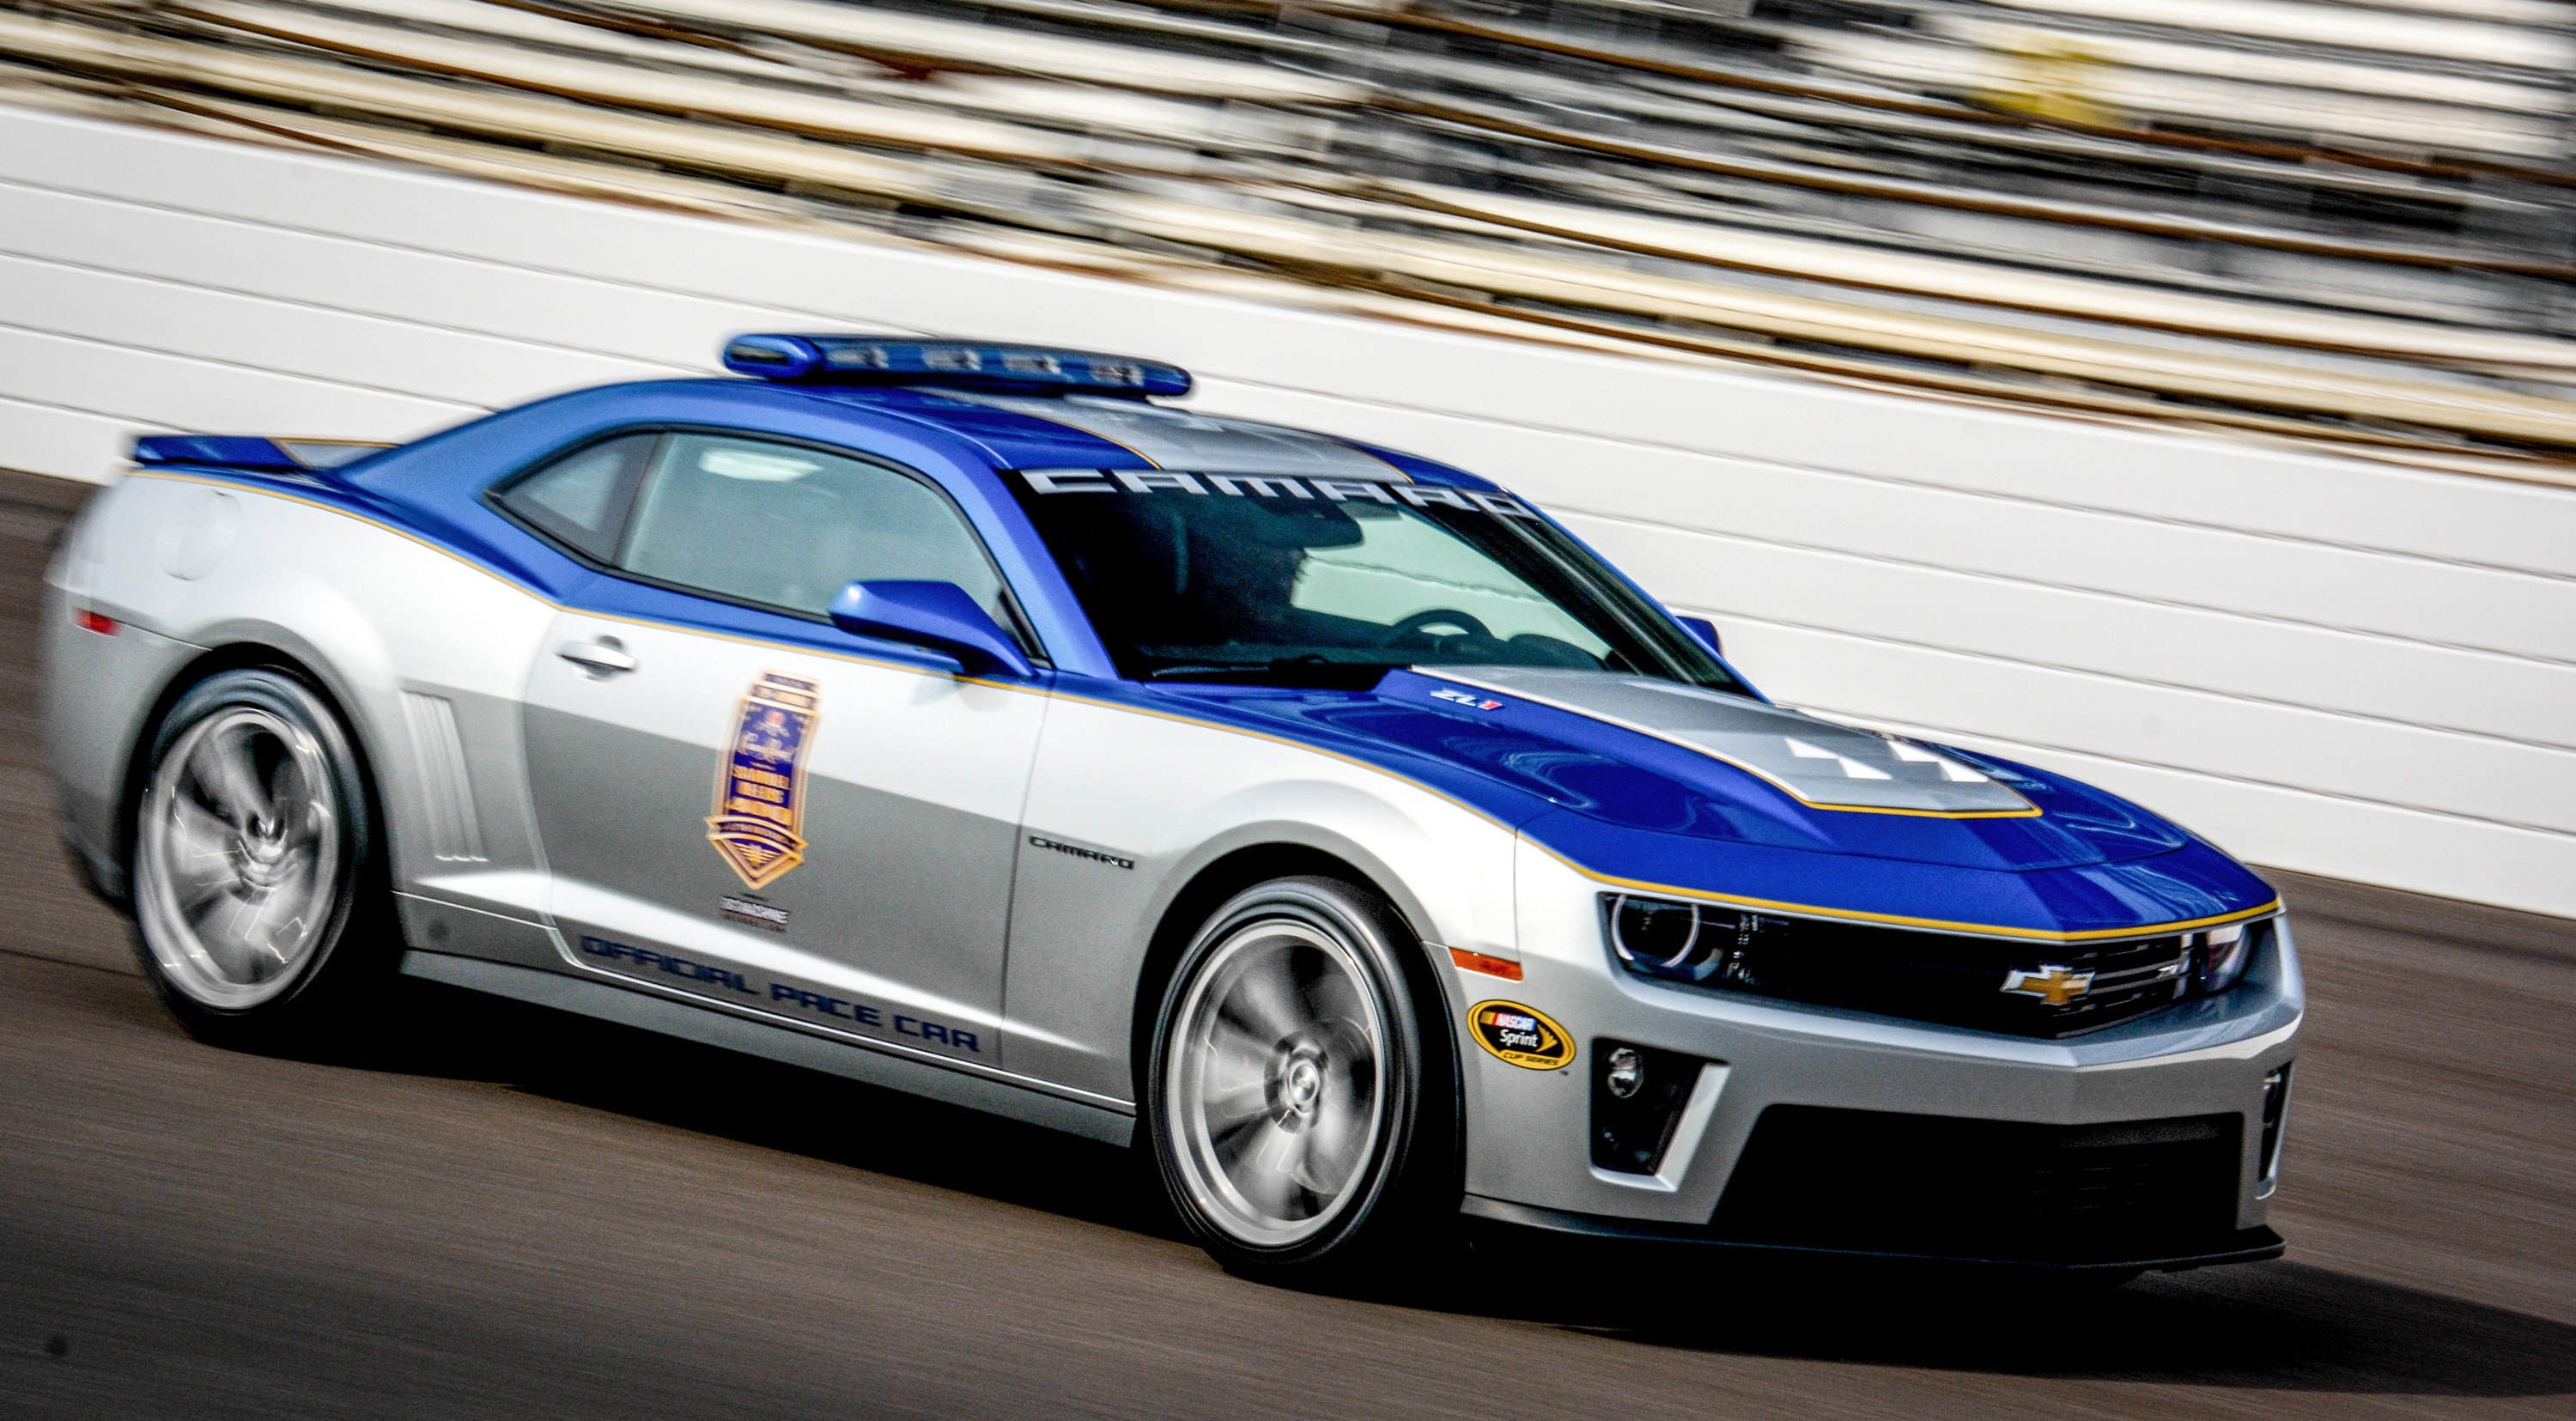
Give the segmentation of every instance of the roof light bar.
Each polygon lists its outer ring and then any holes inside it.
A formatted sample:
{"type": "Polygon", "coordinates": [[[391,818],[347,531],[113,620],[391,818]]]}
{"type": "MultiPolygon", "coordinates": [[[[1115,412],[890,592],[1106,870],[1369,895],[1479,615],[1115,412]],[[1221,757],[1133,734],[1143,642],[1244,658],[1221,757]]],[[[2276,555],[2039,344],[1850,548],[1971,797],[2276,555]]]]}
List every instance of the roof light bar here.
{"type": "Polygon", "coordinates": [[[1098,393],[1136,397],[1186,395],[1194,384],[1189,372],[1166,363],[1128,357],[1033,346],[832,334],[747,334],[726,343],[723,365],[734,373],[778,381],[877,384],[937,384],[1022,393],[1098,393]]]}

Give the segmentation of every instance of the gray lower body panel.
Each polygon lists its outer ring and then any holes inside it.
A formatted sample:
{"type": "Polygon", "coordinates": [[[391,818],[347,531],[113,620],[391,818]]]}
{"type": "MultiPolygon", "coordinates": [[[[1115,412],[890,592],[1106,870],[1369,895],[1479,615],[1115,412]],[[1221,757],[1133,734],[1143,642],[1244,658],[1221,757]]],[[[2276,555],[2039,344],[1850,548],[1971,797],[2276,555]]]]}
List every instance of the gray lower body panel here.
{"type": "Polygon", "coordinates": [[[412,950],[403,957],[401,969],[406,975],[638,1028],[951,1103],[1124,1147],[1133,1136],[1133,1116],[896,1055],[764,1024],[584,978],[441,953],[412,950]]]}

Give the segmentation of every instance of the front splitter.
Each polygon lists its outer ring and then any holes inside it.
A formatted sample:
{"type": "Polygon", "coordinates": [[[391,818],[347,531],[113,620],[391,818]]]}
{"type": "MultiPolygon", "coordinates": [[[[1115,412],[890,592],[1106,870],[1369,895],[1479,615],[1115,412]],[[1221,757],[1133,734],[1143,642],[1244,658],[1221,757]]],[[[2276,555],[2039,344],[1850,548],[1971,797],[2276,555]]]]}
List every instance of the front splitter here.
{"type": "Polygon", "coordinates": [[[1461,1215],[1474,1222],[1610,1244],[1721,1251],[1754,1257],[1840,1259],[1858,1261],[2073,1273],[2167,1272],[2279,1258],[2286,1250],[2285,1240],[2267,1226],[2240,1230],[2182,1244],[2160,1244],[2078,1258],[2012,1255],[1998,1252],[1840,1248],[1804,1243],[1783,1243],[1730,1237],[1711,1227],[1645,1222],[1538,1207],[1470,1195],[1462,1201],[1461,1215]]]}

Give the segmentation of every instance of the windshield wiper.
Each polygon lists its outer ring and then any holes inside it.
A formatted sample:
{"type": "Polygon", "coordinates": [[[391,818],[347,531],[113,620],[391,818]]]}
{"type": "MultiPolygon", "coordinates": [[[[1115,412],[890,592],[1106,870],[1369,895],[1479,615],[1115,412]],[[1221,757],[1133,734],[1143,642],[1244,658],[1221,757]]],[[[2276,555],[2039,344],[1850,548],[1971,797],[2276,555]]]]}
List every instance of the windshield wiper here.
{"type": "Polygon", "coordinates": [[[1216,662],[1178,663],[1154,667],[1145,672],[1145,678],[1151,680],[1171,680],[1212,678],[1269,670],[1270,662],[1242,661],[1238,662],[1216,662]]]}
{"type": "Polygon", "coordinates": [[[1262,660],[1184,662],[1155,667],[1144,673],[1147,680],[1219,680],[1252,676],[1283,677],[1299,672],[1324,672],[1321,682],[1346,681],[1362,685],[1372,684],[1390,668],[1382,663],[1338,661],[1315,653],[1262,660]]]}

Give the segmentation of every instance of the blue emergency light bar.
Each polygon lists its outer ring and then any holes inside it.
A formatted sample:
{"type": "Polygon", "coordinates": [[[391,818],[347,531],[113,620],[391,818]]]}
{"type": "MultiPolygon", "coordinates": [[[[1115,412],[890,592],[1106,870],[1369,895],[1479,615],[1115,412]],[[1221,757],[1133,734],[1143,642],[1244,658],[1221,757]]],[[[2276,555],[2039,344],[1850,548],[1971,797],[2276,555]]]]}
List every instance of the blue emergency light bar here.
{"type": "Polygon", "coordinates": [[[1185,395],[1194,385],[1189,372],[1164,362],[1047,347],[857,335],[811,334],[747,334],[730,340],[723,351],[723,365],[734,373],[775,381],[874,384],[936,384],[1015,393],[1093,393],[1136,397],[1185,395]]]}

